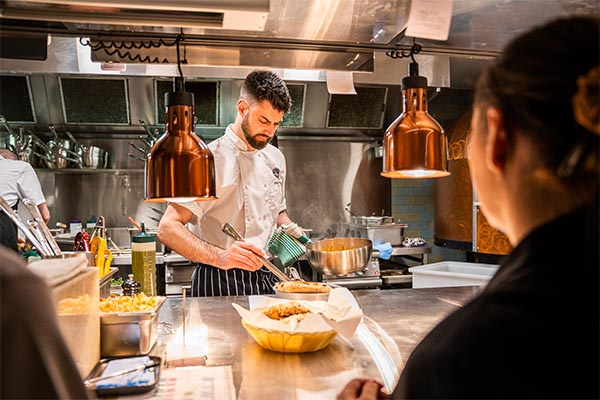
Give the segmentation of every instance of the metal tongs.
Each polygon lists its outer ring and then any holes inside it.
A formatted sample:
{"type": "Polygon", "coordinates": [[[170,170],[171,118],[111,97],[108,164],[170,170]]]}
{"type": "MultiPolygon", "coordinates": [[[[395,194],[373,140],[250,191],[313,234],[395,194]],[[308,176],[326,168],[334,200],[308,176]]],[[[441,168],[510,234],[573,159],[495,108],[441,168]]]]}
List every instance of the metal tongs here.
{"type": "Polygon", "coordinates": [[[52,237],[46,238],[44,231],[42,231],[40,227],[41,225],[45,226],[43,219],[41,224],[37,221],[33,221],[26,223],[22,221],[17,212],[13,210],[5,199],[0,195],[0,209],[8,215],[15,224],[25,235],[42,256],[53,256],[59,254],[55,254],[54,246],[56,246],[58,252],[60,252],[58,246],[52,237]]]}
{"type": "MultiPolygon", "coordinates": [[[[276,266],[269,261],[265,257],[257,255],[258,259],[263,263],[263,265],[282,281],[290,281],[291,279],[286,275],[276,266]]],[[[244,241],[243,237],[237,232],[233,226],[228,223],[225,223],[222,228],[223,232],[235,240],[244,241]]]]}

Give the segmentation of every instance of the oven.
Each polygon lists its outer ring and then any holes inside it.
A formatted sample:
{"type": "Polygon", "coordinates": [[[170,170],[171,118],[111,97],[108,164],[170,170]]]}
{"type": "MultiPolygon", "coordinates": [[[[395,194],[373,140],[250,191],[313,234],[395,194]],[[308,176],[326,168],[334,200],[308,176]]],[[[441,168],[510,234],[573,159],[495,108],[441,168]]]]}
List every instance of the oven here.
{"type": "Polygon", "coordinates": [[[164,256],[164,270],[165,294],[166,296],[175,297],[179,297],[183,296],[183,290],[186,290],[186,296],[191,296],[191,281],[192,275],[198,264],[175,253],[169,253],[164,256]]]}

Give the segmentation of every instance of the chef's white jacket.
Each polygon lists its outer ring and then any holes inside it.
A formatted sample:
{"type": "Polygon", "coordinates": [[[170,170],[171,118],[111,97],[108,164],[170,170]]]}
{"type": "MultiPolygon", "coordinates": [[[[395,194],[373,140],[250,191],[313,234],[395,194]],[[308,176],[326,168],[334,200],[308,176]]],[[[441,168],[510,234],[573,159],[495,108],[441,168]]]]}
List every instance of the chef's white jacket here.
{"type": "Polygon", "coordinates": [[[285,190],[285,179],[286,175],[285,158],[281,151],[269,143],[263,150],[247,150],[246,144],[228,126],[223,136],[211,142],[208,146],[214,156],[216,180],[216,190],[217,200],[186,203],[181,203],[195,215],[188,225],[191,232],[211,244],[223,248],[229,248],[234,241],[220,230],[227,221],[248,241],[266,251],[268,240],[276,227],[277,218],[280,212],[286,209],[285,190]]]}

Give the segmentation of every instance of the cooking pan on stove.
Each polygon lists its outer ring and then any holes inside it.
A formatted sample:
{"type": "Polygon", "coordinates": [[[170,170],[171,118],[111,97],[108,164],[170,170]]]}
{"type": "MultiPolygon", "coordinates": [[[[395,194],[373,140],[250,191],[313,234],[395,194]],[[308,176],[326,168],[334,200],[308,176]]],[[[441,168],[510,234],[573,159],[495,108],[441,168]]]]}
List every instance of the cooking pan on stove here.
{"type": "Polygon", "coordinates": [[[365,271],[371,258],[372,250],[372,241],[368,239],[348,237],[341,238],[334,238],[311,242],[306,244],[306,252],[307,258],[312,268],[323,274],[332,275],[345,275],[365,271]]]}

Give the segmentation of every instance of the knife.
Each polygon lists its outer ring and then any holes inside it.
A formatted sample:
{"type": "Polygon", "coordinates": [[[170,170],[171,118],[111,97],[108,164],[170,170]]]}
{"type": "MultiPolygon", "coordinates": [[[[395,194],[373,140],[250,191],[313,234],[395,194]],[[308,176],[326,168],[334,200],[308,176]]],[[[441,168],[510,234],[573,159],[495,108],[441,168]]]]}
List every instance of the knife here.
{"type": "MultiPolygon", "coordinates": [[[[287,281],[292,280],[287,276],[273,264],[268,260],[265,257],[257,255],[259,259],[263,264],[269,270],[282,281],[287,281]]],[[[225,223],[222,228],[223,232],[235,240],[245,241],[237,231],[236,231],[234,227],[228,223],[225,223]]]]}

